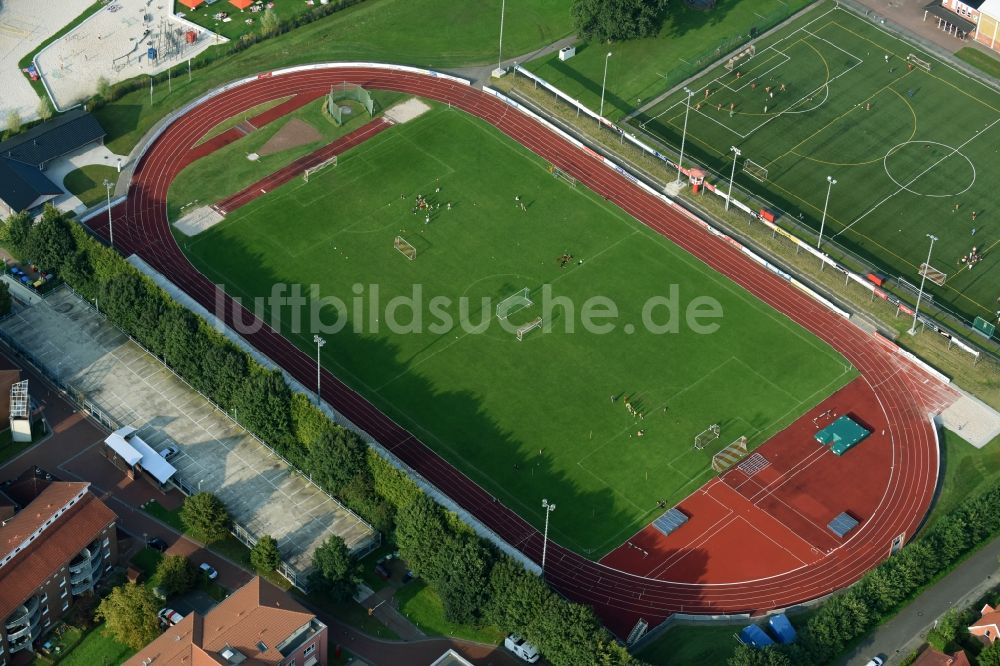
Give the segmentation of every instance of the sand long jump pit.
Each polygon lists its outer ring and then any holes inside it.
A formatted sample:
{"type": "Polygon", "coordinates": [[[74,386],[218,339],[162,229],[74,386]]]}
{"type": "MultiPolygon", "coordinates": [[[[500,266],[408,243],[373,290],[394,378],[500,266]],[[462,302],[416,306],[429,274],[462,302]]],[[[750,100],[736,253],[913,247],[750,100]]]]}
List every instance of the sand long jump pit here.
{"type": "MultiPolygon", "coordinates": [[[[187,61],[211,46],[228,40],[173,15],[173,1],[148,2],[144,0],[111,0],[99,11],[39,53],[35,62],[57,108],[62,111],[83,101],[95,93],[102,77],[112,83],[144,74],[155,74],[175,67],[177,76],[186,75],[182,70],[187,61]],[[150,58],[152,48],[156,57],[150,58]]],[[[61,4],[46,2],[45,6],[61,4]]]]}

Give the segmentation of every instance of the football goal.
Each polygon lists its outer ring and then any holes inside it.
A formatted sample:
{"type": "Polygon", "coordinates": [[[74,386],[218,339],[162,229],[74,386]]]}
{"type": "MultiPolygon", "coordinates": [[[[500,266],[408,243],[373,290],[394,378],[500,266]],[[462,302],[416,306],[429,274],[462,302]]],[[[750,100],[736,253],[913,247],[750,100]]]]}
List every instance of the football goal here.
{"type": "Polygon", "coordinates": [[[533,305],[533,301],[529,298],[530,292],[529,288],[526,287],[507,297],[497,304],[496,309],[496,317],[501,320],[506,320],[508,316],[533,305]]]}
{"type": "Polygon", "coordinates": [[[702,450],[710,443],[716,440],[720,436],[721,428],[720,424],[713,424],[700,433],[695,437],[694,444],[695,449],[702,450]]]}
{"type": "Polygon", "coordinates": [[[928,72],[931,70],[931,64],[930,62],[919,57],[912,53],[911,53],[906,57],[907,62],[928,72]]]}
{"type": "Polygon", "coordinates": [[[743,164],[742,171],[759,182],[766,182],[768,175],[768,169],[765,167],[756,163],[749,159],[746,159],[743,164]]]}
{"type": "Polygon", "coordinates": [[[394,248],[402,254],[408,259],[412,261],[416,258],[416,251],[415,247],[401,236],[396,236],[394,240],[394,248]]]}
{"type": "Polygon", "coordinates": [[[306,168],[303,172],[303,180],[308,183],[311,175],[316,173],[329,166],[336,166],[339,158],[335,155],[313,166],[306,168]]]}
{"type": "Polygon", "coordinates": [[[516,338],[519,342],[523,340],[524,335],[533,330],[540,327],[542,324],[542,317],[537,317],[531,321],[517,328],[515,332],[516,338]]]}
{"type": "Polygon", "coordinates": [[[741,60],[755,56],[755,47],[752,43],[727,60],[725,64],[725,69],[731,71],[741,60]]]}
{"type": "Polygon", "coordinates": [[[578,180],[561,169],[552,165],[549,170],[551,174],[555,177],[562,180],[574,188],[577,186],[578,180]]]}

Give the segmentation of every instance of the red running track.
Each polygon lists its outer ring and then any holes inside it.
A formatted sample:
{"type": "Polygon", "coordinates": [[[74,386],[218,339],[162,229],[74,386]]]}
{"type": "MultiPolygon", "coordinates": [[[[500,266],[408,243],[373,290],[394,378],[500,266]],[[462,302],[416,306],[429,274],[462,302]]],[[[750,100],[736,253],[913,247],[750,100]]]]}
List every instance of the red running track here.
{"type": "MultiPolygon", "coordinates": [[[[892,449],[892,466],[881,512],[864,523],[849,544],[817,562],[782,574],[733,583],[696,583],[651,579],[615,570],[552,543],[548,551],[546,578],[553,587],[573,600],[592,605],[609,627],[623,637],[640,616],[653,625],[673,613],[752,612],[799,603],[845,587],[887,556],[889,540],[901,533],[912,535],[929,507],[938,474],[937,440],[920,400],[919,373],[900,370],[900,358],[873,338],[743,255],[737,248],[707,233],[684,212],[650,194],[540,123],[488,94],[446,78],[370,65],[332,67],[262,76],[208,98],[170,124],[141,157],[132,177],[128,199],[113,211],[120,251],[137,254],[210,311],[224,301],[226,322],[251,322],[254,316],[220,292],[186,260],[171,234],[166,208],[168,185],[190,160],[192,145],[218,122],[266,101],[293,94],[317,94],[345,81],[371,88],[399,91],[445,102],[483,119],[606,198],[840,351],[879,395],[892,449]]],[[[543,541],[537,530],[334,377],[324,370],[323,398],[499,535],[538,563],[543,541]]],[[[257,332],[244,337],[307,386],[314,382],[315,360],[265,325],[257,332]]],[[[103,216],[98,216],[96,230],[102,233],[103,216]]]]}

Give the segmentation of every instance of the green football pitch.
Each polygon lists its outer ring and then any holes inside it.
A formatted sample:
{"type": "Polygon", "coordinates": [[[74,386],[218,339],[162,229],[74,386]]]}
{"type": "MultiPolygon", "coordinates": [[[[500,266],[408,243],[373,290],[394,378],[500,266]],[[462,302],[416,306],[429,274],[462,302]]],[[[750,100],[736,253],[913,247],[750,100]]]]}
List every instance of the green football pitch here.
{"type": "MultiPolygon", "coordinates": [[[[743,434],[754,447],[855,376],[855,370],[831,348],[582,186],[551,175],[547,164],[485,123],[452,109],[437,107],[414,120],[391,128],[341,156],[337,166],[280,187],[229,215],[222,223],[181,244],[197,267],[243,301],[270,296],[274,284],[319,286],[307,299],[339,297],[344,307],[323,300],[322,323],[343,329],[324,332],[323,365],[501,500],[540,526],[542,497],[559,505],[551,533],[562,544],[593,557],[601,556],[658,515],[657,501],[677,502],[712,477],[711,455],[743,434]],[[642,312],[651,298],[672,296],[683,309],[698,299],[715,299],[723,311],[715,333],[696,333],[681,320],[679,333],[654,331],[643,324],[642,312]],[[518,339],[495,317],[496,304],[528,287],[532,304],[508,315],[511,329],[545,316],[545,327],[518,339]],[[584,331],[583,308],[604,308],[613,301],[619,313],[608,332],[584,331]],[[717,422],[722,436],[703,450],[693,449],[694,435],[717,422]],[[439,204],[429,223],[411,211],[418,193],[439,204]],[[419,294],[419,322],[399,300],[419,294]],[[393,245],[401,235],[417,252],[412,261],[393,245]],[[624,398],[643,416],[630,416],[624,398]]],[[[263,302],[260,311],[306,352],[316,353],[309,307],[276,311],[263,302]]],[[[662,303],[648,313],[655,324],[666,324],[670,307],[662,303]]]]}
{"type": "MultiPolygon", "coordinates": [[[[945,275],[942,285],[926,282],[934,299],[967,317],[995,317],[1000,289],[991,277],[1000,267],[1000,211],[993,188],[1000,179],[1000,93],[927,56],[861,18],[830,3],[821,5],[756,45],[756,54],[728,70],[721,64],[688,85],[692,93],[685,153],[717,172],[714,182],[725,188],[733,165],[732,146],[741,150],[736,165],[736,181],[776,204],[790,218],[800,218],[818,232],[830,177],[837,181],[831,193],[824,237],[839,242],[894,277],[902,277],[914,292],[929,249],[928,233],[937,237],[930,265],[945,275]],[[982,260],[972,268],[959,262],[975,247],[982,260]],[[911,54],[931,65],[929,70],[907,60],[911,54]]],[[[685,113],[684,91],[677,92],[632,121],[635,126],[676,147],[680,142],[685,113]]]]}

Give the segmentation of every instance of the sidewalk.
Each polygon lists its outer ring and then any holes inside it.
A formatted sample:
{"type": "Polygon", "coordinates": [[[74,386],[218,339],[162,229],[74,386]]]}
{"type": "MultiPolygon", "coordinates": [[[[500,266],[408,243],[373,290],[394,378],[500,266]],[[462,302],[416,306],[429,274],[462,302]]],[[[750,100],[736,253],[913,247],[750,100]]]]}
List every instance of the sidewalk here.
{"type": "Polygon", "coordinates": [[[896,664],[922,644],[925,636],[940,616],[951,607],[963,608],[1000,582],[998,559],[1000,555],[1000,536],[978,551],[947,576],[925,591],[894,617],[871,634],[852,652],[840,661],[844,666],[863,666],[875,654],[888,655],[887,664],[896,664]]]}

